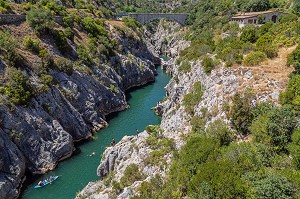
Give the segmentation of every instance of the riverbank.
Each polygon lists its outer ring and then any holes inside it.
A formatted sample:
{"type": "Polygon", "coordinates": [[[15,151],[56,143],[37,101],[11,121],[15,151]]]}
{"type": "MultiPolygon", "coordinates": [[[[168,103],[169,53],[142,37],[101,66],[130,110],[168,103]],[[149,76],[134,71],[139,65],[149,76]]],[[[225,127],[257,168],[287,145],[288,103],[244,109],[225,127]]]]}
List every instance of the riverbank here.
{"type": "MultiPolygon", "coordinates": [[[[23,60],[18,62],[19,66],[14,66],[5,58],[1,56],[0,65],[0,75],[3,80],[1,86],[5,88],[1,94],[2,100],[0,107],[0,117],[1,121],[0,134],[0,148],[3,152],[0,159],[0,198],[10,199],[18,197],[25,175],[25,171],[34,174],[43,174],[54,169],[60,161],[70,157],[74,150],[74,142],[92,137],[93,133],[107,126],[106,115],[123,110],[128,107],[125,96],[125,91],[134,87],[144,85],[150,82],[154,81],[156,72],[154,63],[157,59],[149,52],[138,29],[132,30],[121,22],[116,25],[103,20],[103,31],[109,44],[114,43],[109,49],[99,44],[100,40],[95,39],[83,23],[75,23],[72,29],[76,33],[72,39],[65,38],[64,32],[66,28],[56,23],[49,32],[40,35],[36,34],[27,22],[1,26],[4,42],[14,44],[14,53],[23,60]],[[40,51],[44,53],[42,57],[36,52],[26,47],[25,42],[35,42],[40,51]],[[56,33],[64,39],[64,50],[58,45],[56,33]],[[93,51],[88,49],[93,47],[93,51]],[[20,88],[20,92],[16,88],[20,88]]],[[[93,18],[85,17],[89,24],[97,24],[93,18]]],[[[7,48],[10,46],[1,46],[7,48]]]]}
{"type": "Polygon", "coordinates": [[[158,68],[158,75],[155,80],[156,81],[138,89],[135,89],[127,94],[128,103],[130,108],[118,113],[115,113],[113,117],[108,120],[109,126],[94,135],[94,140],[83,144],[79,146],[80,153],[60,163],[56,169],[39,178],[25,189],[21,197],[23,199],[39,199],[42,195],[44,199],[63,198],[73,198],[77,192],[85,186],[88,182],[99,179],[98,178],[95,172],[99,163],[99,157],[110,143],[113,136],[117,142],[125,135],[136,135],[136,128],[142,130],[149,124],[158,124],[160,120],[153,112],[151,108],[156,105],[157,101],[161,100],[165,95],[164,87],[169,80],[169,77],[158,68]],[[53,186],[49,186],[45,189],[36,190],[32,188],[39,180],[54,174],[57,175],[61,175],[60,179],[53,183],[53,186]]]}
{"type": "MultiPolygon", "coordinates": [[[[173,150],[178,150],[183,143],[176,134],[172,134],[172,132],[167,133],[165,129],[158,126],[163,126],[167,120],[163,119],[168,116],[163,113],[161,125],[147,127],[145,131],[141,132],[139,136],[126,136],[118,143],[114,147],[110,147],[106,149],[102,156],[101,163],[97,169],[97,173],[101,180],[90,182],[82,191],[77,194],[77,199],[86,198],[97,198],[101,199],[108,198],[129,198],[139,192],[139,188],[143,182],[151,180],[156,175],[165,176],[171,162],[173,150]],[[130,174],[127,173],[131,168],[135,171],[130,174]],[[132,180],[124,182],[127,178],[132,180]]],[[[154,33],[146,32],[145,34],[152,40],[148,42],[148,46],[155,55],[159,55],[165,52],[168,57],[168,61],[163,61],[163,68],[166,68],[172,75],[171,68],[175,65],[175,61],[181,50],[188,46],[189,43],[181,40],[182,30],[178,32],[179,24],[162,21],[161,22],[154,33]],[[165,43],[165,38],[169,38],[168,43],[165,43]],[[170,29],[165,29],[166,26],[173,27],[170,29]]],[[[155,105],[165,103],[165,108],[171,111],[167,113],[169,116],[176,115],[170,107],[173,107],[173,100],[169,94],[174,92],[170,88],[170,84],[173,85],[173,80],[166,87],[169,95],[155,105]]],[[[182,123],[174,120],[172,125],[182,125],[182,123]]]]}

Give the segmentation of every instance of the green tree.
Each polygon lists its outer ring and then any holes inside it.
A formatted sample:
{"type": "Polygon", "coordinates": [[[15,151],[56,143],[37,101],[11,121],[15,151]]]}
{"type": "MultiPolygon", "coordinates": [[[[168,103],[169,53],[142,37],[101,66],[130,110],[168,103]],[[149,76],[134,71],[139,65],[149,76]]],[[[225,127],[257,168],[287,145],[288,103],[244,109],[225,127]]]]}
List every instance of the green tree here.
{"type": "Polygon", "coordinates": [[[287,66],[291,66],[291,65],[295,68],[295,72],[298,74],[300,74],[300,45],[298,45],[294,51],[288,56],[287,62],[287,66]]]}
{"type": "Polygon", "coordinates": [[[268,58],[272,58],[277,56],[277,52],[278,50],[276,46],[274,45],[273,44],[273,36],[269,34],[265,34],[259,38],[256,43],[256,47],[257,51],[265,52],[268,58]]]}
{"type": "Polygon", "coordinates": [[[299,15],[300,13],[300,2],[296,0],[295,0],[292,8],[293,13],[299,15]]]}
{"type": "Polygon", "coordinates": [[[141,24],[137,22],[134,18],[124,17],[123,16],[122,20],[125,24],[127,26],[133,30],[135,30],[140,27],[141,27],[141,24]]]}
{"type": "Polygon", "coordinates": [[[286,178],[277,174],[278,175],[271,173],[270,174],[266,174],[262,176],[256,176],[253,185],[254,192],[255,194],[255,198],[262,199],[274,198],[279,199],[291,199],[295,198],[294,193],[295,193],[295,189],[292,183],[286,178]]]}
{"type": "Polygon", "coordinates": [[[184,96],[184,100],[183,104],[185,108],[186,111],[191,114],[194,112],[194,108],[200,101],[203,95],[204,89],[204,87],[200,81],[198,82],[196,82],[193,86],[193,90],[189,93],[184,96]]]}
{"type": "Polygon", "coordinates": [[[296,74],[298,75],[292,75],[291,79],[290,79],[286,89],[283,93],[280,94],[280,102],[283,104],[291,104],[295,110],[300,111],[300,103],[297,102],[300,102],[300,97],[299,99],[300,93],[300,75],[296,74]]]}
{"type": "Polygon", "coordinates": [[[256,142],[266,144],[273,147],[276,152],[287,152],[287,146],[290,141],[291,143],[291,135],[297,126],[297,122],[295,114],[293,110],[288,106],[281,107],[275,107],[267,112],[260,115],[254,119],[252,123],[250,128],[251,132],[254,136],[254,139],[256,142]]]}
{"type": "Polygon", "coordinates": [[[268,133],[271,137],[271,142],[274,147],[275,150],[279,152],[282,151],[286,152],[287,150],[287,145],[291,140],[291,135],[292,133],[295,129],[297,124],[297,120],[295,115],[293,111],[290,107],[286,106],[282,106],[284,107],[279,107],[274,109],[270,112],[268,116],[267,129],[268,133]]]}
{"type": "Polygon", "coordinates": [[[166,195],[179,194],[180,196],[186,194],[187,187],[192,177],[197,173],[197,169],[202,166],[201,164],[206,162],[209,156],[214,153],[219,146],[219,141],[214,138],[207,138],[197,136],[199,137],[192,137],[188,140],[186,145],[182,149],[179,154],[175,159],[170,169],[170,178],[167,183],[170,183],[169,187],[170,189],[168,190],[170,193],[166,195]],[[182,190],[179,192],[174,192],[174,190],[182,190]]]}
{"type": "Polygon", "coordinates": [[[54,23],[53,20],[52,14],[51,14],[50,10],[41,8],[31,8],[31,10],[27,13],[26,18],[26,19],[28,23],[33,29],[35,31],[40,34],[44,32],[46,32],[52,28],[54,23]]]}
{"type": "Polygon", "coordinates": [[[209,161],[201,165],[197,171],[197,173],[191,180],[188,186],[188,196],[192,196],[195,198],[221,198],[225,199],[236,198],[245,198],[246,194],[246,186],[245,182],[241,178],[242,170],[238,167],[231,161],[221,159],[217,161],[209,161]],[[203,190],[204,186],[206,188],[203,190]],[[210,193],[213,192],[214,194],[210,193]]]}
{"type": "Polygon", "coordinates": [[[253,96],[251,92],[247,90],[244,94],[238,93],[234,95],[232,100],[232,104],[228,112],[228,117],[232,119],[231,120],[233,127],[239,132],[244,133],[242,134],[246,134],[250,133],[248,128],[253,120],[253,116],[251,112],[253,108],[252,102],[253,96]]]}
{"type": "Polygon", "coordinates": [[[270,9],[271,8],[270,1],[268,0],[249,0],[245,7],[246,11],[256,12],[261,11],[265,11],[270,9]]]}
{"type": "Polygon", "coordinates": [[[98,25],[95,20],[90,17],[85,17],[83,20],[83,26],[88,33],[89,33],[94,37],[102,36],[107,37],[108,34],[106,30],[103,26],[103,25],[98,23],[98,25]]]}
{"type": "Polygon", "coordinates": [[[11,67],[6,69],[5,75],[6,81],[1,89],[1,92],[9,97],[12,102],[17,105],[26,105],[28,104],[30,100],[32,95],[31,92],[31,86],[29,83],[28,78],[25,73],[20,70],[16,69],[16,68],[11,67]]]}
{"type": "Polygon", "coordinates": [[[17,53],[16,52],[16,48],[18,45],[17,40],[12,37],[14,36],[12,36],[7,32],[0,31],[0,53],[3,54],[6,59],[13,64],[15,64],[19,57],[17,53]]]}
{"type": "Polygon", "coordinates": [[[294,131],[291,138],[292,138],[292,143],[289,144],[288,149],[293,158],[292,160],[294,164],[297,169],[300,169],[300,130],[299,128],[295,131],[294,131]]]}
{"type": "Polygon", "coordinates": [[[53,30],[52,29],[51,34],[54,40],[54,42],[59,50],[62,54],[66,54],[69,48],[68,41],[67,43],[67,38],[64,32],[60,30],[53,30]]]}
{"type": "Polygon", "coordinates": [[[209,124],[208,128],[206,130],[206,136],[208,137],[212,137],[218,139],[220,143],[220,146],[227,145],[229,145],[233,138],[233,133],[228,129],[227,125],[224,121],[219,119],[209,124]]]}
{"type": "Polygon", "coordinates": [[[257,41],[258,37],[258,33],[257,28],[252,25],[249,26],[244,28],[240,37],[240,40],[244,42],[248,42],[255,43],[257,41]]]}

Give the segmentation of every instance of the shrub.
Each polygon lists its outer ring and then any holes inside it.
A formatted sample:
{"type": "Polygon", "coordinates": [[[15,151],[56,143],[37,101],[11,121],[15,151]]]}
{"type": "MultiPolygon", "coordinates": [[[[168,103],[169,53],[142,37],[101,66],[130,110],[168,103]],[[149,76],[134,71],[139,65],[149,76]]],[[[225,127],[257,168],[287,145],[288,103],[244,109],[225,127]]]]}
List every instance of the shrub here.
{"type": "Polygon", "coordinates": [[[53,81],[53,77],[50,75],[44,74],[43,73],[40,77],[43,83],[44,84],[45,84],[49,86],[51,85],[53,81]]]}
{"type": "Polygon", "coordinates": [[[194,115],[191,120],[192,129],[192,133],[203,135],[205,131],[203,130],[205,130],[205,126],[207,119],[205,115],[201,117],[194,115]]]}
{"type": "Polygon", "coordinates": [[[290,153],[293,158],[292,159],[294,166],[298,169],[300,169],[300,129],[298,128],[297,130],[293,132],[291,139],[292,139],[292,144],[291,142],[288,146],[288,149],[290,153]]]}
{"type": "Polygon", "coordinates": [[[61,58],[63,57],[55,59],[55,61],[54,61],[56,66],[60,69],[58,70],[64,71],[66,74],[71,75],[72,75],[73,71],[73,65],[71,61],[65,58],[61,58]]]}
{"type": "Polygon", "coordinates": [[[165,155],[165,151],[163,150],[157,150],[159,149],[155,150],[151,151],[152,152],[148,155],[150,156],[146,158],[145,161],[146,164],[155,165],[157,165],[162,162],[165,155]]]}
{"type": "Polygon", "coordinates": [[[141,26],[134,18],[124,17],[123,16],[122,20],[125,24],[127,26],[133,30],[135,30],[139,27],[141,27],[141,26]]]}
{"type": "Polygon", "coordinates": [[[42,63],[42,67],[46,69],[47,71],[49,68],[53,68],[54,64],[54,61],[52,55],[50,55],[46,49],[43,49],[39,51],[39,56],[41,59],[42,63]]]}
{"type": "Polygon", "coordinates": [[[2,88],[1,86],[1,92],[9,97],[11,101],[12,102],[17,105],[26,105],[28,104],[30,100],[32,95],[31,91],[31,87],[29,83],[28,79],[25,73],[15,68],[11,67],[10,68],[6,68],[5,77],[7,79],[3,86],[2,88]]]}
{"type": "Polygon", "coordinates": [[[202,64],[204,68],[205,73],[208,74],[212,71],[215,66],[214,60],[211,58],[207,56],[204,56],[203,61],[202,59],[202,64]]]}
{"type": "Polygon", "coordinates": [[[165,186],[162,178],[159,174],[157,174],[152,178],[151,178],[149,182],[145,181],[142,182],[140,188],[139,187],[140,196],[136,198],[135,196],[135,199],[152,198],[160,198],[158,197],[162,196],[162,192],[165,186]]]}
{"type": "Polygon", "coordinates": [[[27,13],[26,18],[26,19],[28,23],[33,29],[36,32],[40,34],[41,33],[47,31],[53,27],[53,18],[51,14],[50,10],[41,8],[36,8],[38,9],[33,8],[27,13]]]}
{"type": "Polygon", "coordinates": [[[300,74],[300,60],[299,62],[300,58],[300,45],[298,45],[294,51],[288,56],[287,62],[287,66],[291,66],[291,65],[295,68],[295,72],[298,74],[300,74]]]}
{"type": "Polygon", "coordinates": [[[161,128],[159,126],[155,125],[148,125],[145,130],[149,133],[153,135],[154,137],[158,137],[162,132],[161,128]]]}
{"type": "Polygon", "coordinates": [[[39,53],[40,49],[39,44],[40,44],[39,40],[30,38],[30,37],[25,36],[23,39],[23,46],[27,49],[35,53],[39,53]]]}
{"type": "Polygon", "coordinates": [[[53,37],[55,43],[61,53],[64,54],[68,51],[67,50],[69,47],[67,40],[67,38],[63,31],[59,30],[52,30],[51,33],[53,37]]]}
{"type": "Polygon", "coordinates": [[[140,171],[138,167],[139,166],[135,164],[131,164],[127,166],[124,172],[124,174],[122,178],[120,179],[120,183],[122,188],[129,186],[135,182],[136,181],[143,180],[144,178],[144,176],[140,171]]]}
{"type": "Polygon", "coordinates": [[[111,91],[116,93],[117,91],[118,93],[118,89],[117,86],[116,86],[112,84],[110,84],[109,88],[111,91]]]}
{"type": "Polygon", "coordinates": [[[295,1],[292,8],[293,13],[299,15],[300,13],[300,2],[296,1],[295,1]]]}
{"type": "Polygon", "coordinates": [[[254,173],[250,173],[250,174],[254,175],[249,178],[249,173],[247,176],[251,182],[251,183],[253,187],[253,198],[279,198],[290,199],[295,198],[295,188],[293,184],[285,177],[275,173],[268,173],[256,172],[254,173]]]}
{"type": "Polygon", "coordinates": [[[191,66],[189,62],[185,60],[183,62],[182,60],[180,67],[178,68],[178,72],[181,72],[186,73],[191,71],[191,66]]]}
{"type": "Polygon", "coordinates": [[[271,111],[268,115],[267,130],[270,137],[271,135],[271,143],[276,151],[279,152],[283,151],[284,152],[288,151],[287,150],[287,145],[291,140],[291,135],[295,129],[297,124],[296,116],[295,115],[291,108],[286,106],[276,108],[271,111]]]}
{"type": "Polygon", "coordinates": [[[244,42],[245,43],[249,42],[251,43],[255,43],[257,41],[258,37],[258,32],[256,28],[257,27],[251,26],[249,26],[244,28],[242,33],[240,37],[240,40],[244,42]]]}
{"type": "Polygon", "coordinates": [[[188,186],[191,179],[197,172],[198,168],[202,167],[202,163],[205,163],[211,154],[213,154],[219,147],[219,141],[213,138],[207,138],[198,136],[196,137],[190,137],[186,144],[175,158],[172,165],[170,169],[170,179],[168,180],[169,186],[171,190],[177,189],[182,191],[186,191],[188,186]]]}
{"type": "Polygon", "coordinates": [[[218,139],[220,143],[220,146],[227,145],[231,144],[230,143],[233,139],[233,134],[228,128],[225,122],[221,120],[217,120],[212,123],[211,122],[206,130],[206,136],[208,137],[212,137],[218,139]]]}
{"type": "Polygon", "coordinates": [[[281,107],[274,108],[266,113],[258,116],[256,119],[254,119],[250,128],[250,129],[254,136],[255,141],[257,142],[266,144],[270,146],[277,152],[287,152],[287,146],[291,139],[291,135],[295,129],[297,124],[295,115],[290,107],[285,106],[281,107]]]}
{"type": "Polygon", "coordinates": [[[65,36],[72,41],[74,40],[74,34],[73,30],[69,27],[67,27],[64,31],[65,36]]]}
{"type": "Polygon", "coordinates": [[[8,32],[4,32],[0,31],[0,50],[1,54],[3,54],[5,58],[11,62],[12,64],[16,63],[19,57],[17,53],[16,52],[16,48],[18,45],[17,40],[14,39],[8,32]]]}
{"type": "Polygon", "coordinates": [[[300,75],[296,74],[298,75],[293,75],[289,81],[286,89],[285,92],[281,93],[279,98],[281,103],[284,104],[289,104],[293,106],[293,107],[296,111],[300,111],[300,75]]]}
{"type": "Polygon", "coordinates": [[[9,6],[8,2],[4,1],[5,0],[0,0],[0,13],[9,13],[7,12],[11,11],[11,7],[9,6]]]}
{"type": "Polygon", "coordinates": [[[77,49],[78,56],[79,60],[83,61],[85,64],[90,65],[93,63],[92,57],[91,56],[86,47],[82,45],[79,45],[77,49]]]}
{"type": "Polygon", "coordinates": [[[56,15],[65,16],[67,14],[66,9],[66,7],[62,5],[61,5],[56,2],[52,0],[42,0],[37,3],[40,7],[43,7],[49,9],[51,12],[52,13],[56,15]]]}
{"type": "Polygon", "coordinates": [[[95,8],[96,7],[91,4],[87,4],[86,7],[89,11],[89,12],[93,13],[93,12],[95,8]]]}
{"type": "Polygon", "coordinates": [[[267,59],[267,57],[265,53],[264,52],[256,51],[254,52],[252,52],[247,55],[244,59],[243,64],[245,64],[247,66],[252,66],[257,65],[263,61],[267,59]]]}
{"type": "Polygon", "coordinates": [[[274,36],[272,36],[269,34],[265,34],[258,39],[256,43],[256,47],[257,51],[259,51],[264,52],[267,56],[268,58],[272,58],[277,56],[277,52],[278,50],[276,46],[274,45],[273,44],[273,40],[274,36]]]}
{"type": "Polygon", "coordinates": [[[221,159],[217,161],[211,161],[204,164],[200,167],[195,176],[193,176],[188,186],[188,194],[193,196],[195,198],[214,198],[213,195],[217,198],[246,198],[246,187],[244,180],[241,179],[242,172],[240,168],[230,161],[221,159]],[[205,190],[204,186],[208,187],[205,190]]]}
{"type": "Polygon", "coordinates": [[[95,19],[94,21],[91,17],[85,17],[83,20],[83,25],[84,29],[94,37],[97,37],[102,36],[107,37],[108,34],[106,30],[103,26],[104,25],[102,25],[95,23],[95,19]]]}
{"type": "Polygon", "coordinates": [[[65,27],[69,28],[73,28],[74,26],[74,17],[70,15],[67,16],[63,18],[63,23],[65,27]]]}
{"type": "Polygon", "coordinates": [[[204,88],[200,81],[194,84],[193,89],[191,92],[191,93],[186,94],[184,97],[183,106],[184,104],[185,109],[189,114],[193,114],[194,110],[194,106],[196,106],[200,101],[202,97],[204,90],[204,88]]]}
{"type": "Polygon", "coordinates": [[[248,91],[242,94],[240,93],[237,93],[233,96],[232,101],[232,105],[231,105],[229,110],[227,113],[227,115],[231,120],[233,126],[237,131],[242,133],[244,134],[248,134],[249,130],[248,129],[253,119],[253,117],[252,113],[253,107],[252,102],[253,96],[251,92],[248,91]]]}

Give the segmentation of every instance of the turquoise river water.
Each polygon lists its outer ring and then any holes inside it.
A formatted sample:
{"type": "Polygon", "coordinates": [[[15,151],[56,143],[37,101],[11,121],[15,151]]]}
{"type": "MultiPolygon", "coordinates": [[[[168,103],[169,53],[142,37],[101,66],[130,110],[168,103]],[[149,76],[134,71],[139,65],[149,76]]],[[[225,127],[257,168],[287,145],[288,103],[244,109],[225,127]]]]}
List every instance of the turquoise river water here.
{"type": "Polygon", "coordinates": [[[78,146],[80,153],[79,153],[60,163],[57,168],[53,171],[41,176],[30,184],[27,185],[20,198],[25,199],[73,199],[78,192],[91,181],[97,180],[99,179],[96,174],[96,170],[100,162],[101,155],[110,143],[112,138],[115,138],[117,143],[124,135],[135,135],[137,127],[140,131],[144,130],[147,125],[160,123],[160,118],[155,115],[151,108],[155,106],[158,101],[163,99],[165,95],[164,87],[171,78],[158,67],[158,75],[155,82],[141,88],[132,91],[127,94],[127,97],[130,108],[124,111],[118,113],[109,119],[109,126],[95,135],[95,140],[84,143],[78,146]],[[59,175],[60,177],[52,184],[39,189],[33,189],[34,185],[36,185],[38,181],[48,177],[51,175],[59,175]],[[91,154],[95,152],[95,156],[91,154]]]}

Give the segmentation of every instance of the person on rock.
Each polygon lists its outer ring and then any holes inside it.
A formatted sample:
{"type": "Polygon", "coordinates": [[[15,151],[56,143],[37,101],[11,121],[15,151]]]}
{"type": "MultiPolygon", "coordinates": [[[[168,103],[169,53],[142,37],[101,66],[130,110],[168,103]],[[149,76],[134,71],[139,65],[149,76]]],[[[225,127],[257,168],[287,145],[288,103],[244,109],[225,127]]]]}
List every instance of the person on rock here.
{"type": "Polygon", "coordinates": [[[115,144],[115,139],[113,137],[110,145],[110,146],[114,146],[115,144]]]}
{"type": "Polygon", "coordinates": [[[139,133],[139,129],[136,129],[137,137],[139,133]]]}

